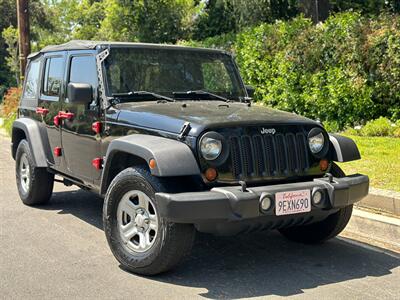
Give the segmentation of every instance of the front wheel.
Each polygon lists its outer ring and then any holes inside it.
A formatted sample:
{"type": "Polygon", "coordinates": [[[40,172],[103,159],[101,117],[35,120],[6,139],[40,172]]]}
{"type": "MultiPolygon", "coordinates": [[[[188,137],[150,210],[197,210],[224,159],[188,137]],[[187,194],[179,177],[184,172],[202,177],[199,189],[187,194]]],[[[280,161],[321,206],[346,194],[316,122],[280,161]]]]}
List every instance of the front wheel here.
{"type": "Polygon", "coordinates": [[[128,168],[116,176],[110,185],[106,194],[103,212],[103,220],[106,237],[113,254],[125,269],[132,272],[145,275],[153,275],[164,272],[173,268],[184,258],[189,254],[193,243],[195,232],[194,227],[190,224],[178,224],[170,222],[159,216],[157,203],[155,199],[155,192],[167,191],[167,186],[159,179],[153,176],[144,168],[128,168]]]}
{"type": "MultiPolygon", "coordinates": [[[[325,219],[319,222],[308,225],[291,227],[289,228],[280,229],[281,234],[290,240],[301,243],[312,244],[321,243],[334,237],[344,230],[348,223],[352,215],[353,205],[345,206],[335,213],[330,215],[325,219]]],[[[331,168],[331,172],[334,177],[344,177],[345,175],[343,171],[334,163],[331,168]]]]}

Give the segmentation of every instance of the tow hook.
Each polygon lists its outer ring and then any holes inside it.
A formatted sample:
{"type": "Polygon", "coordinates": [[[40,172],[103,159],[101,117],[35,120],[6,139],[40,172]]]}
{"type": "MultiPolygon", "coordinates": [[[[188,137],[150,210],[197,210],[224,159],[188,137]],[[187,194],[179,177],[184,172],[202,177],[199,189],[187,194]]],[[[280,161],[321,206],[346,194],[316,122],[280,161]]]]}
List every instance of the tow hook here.
{"type": "Polygon", "coordinates": [[[241,186],[241,191],[244,192],[248,192],[247,187],[247,185],[245,181],[239,181],[239,183],[241,186]]]}
{"type": "Polygon", "coordinates": [[[327,178],[329,183],[332,183],[333,181],[333,175],[331,173],[327,173],[323,176],[326,178],[327,178]]]}

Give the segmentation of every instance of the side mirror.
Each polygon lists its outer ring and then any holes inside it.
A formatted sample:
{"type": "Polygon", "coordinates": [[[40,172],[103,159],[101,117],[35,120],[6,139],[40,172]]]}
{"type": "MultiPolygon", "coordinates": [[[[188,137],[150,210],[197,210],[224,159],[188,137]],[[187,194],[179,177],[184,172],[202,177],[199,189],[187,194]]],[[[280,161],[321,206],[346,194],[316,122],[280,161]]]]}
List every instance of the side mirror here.
{"type": "Polygon", "coordinates": [[[84,83],[69,83],[67,87],[67,96],[70,103],[77,104],[88,104],[92,102],[93,98],[93,92],[92,87],[90,84],[84,83]]]}
{"type": "Polygon", "coordinates": [[[255,90],[253,86],[249,85],[245,85],[246,90],[249,97],[252,98],[254,95],[255,90]]]}

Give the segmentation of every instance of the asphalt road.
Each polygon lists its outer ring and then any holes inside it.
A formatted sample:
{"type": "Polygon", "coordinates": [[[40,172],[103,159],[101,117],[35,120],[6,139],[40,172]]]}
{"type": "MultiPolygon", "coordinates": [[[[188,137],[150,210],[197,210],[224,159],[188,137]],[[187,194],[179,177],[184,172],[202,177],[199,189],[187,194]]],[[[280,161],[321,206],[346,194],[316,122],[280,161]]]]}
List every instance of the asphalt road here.
{"type": "Polygon", "coordinates": [[[196,298],[245,298],[290,296],[311,299],[400,299],[400,257],[381,249],[368,247],[339,238],[319,246],[306,246],[288,242],[276,232],[264,233],[228,238],[217,238],[205,235],[198,236],[191,258],[173,272],[155,277],[143,277],[131,274],[121,269],[108,248],[102,228],[102,199],[87,192],[57,184],[50,205],[38,208],[31,208],[23,205],[19,199],[15,185],[14,162],[10,156],[9,140],[0,134],[0,299],[73,299],[77,298],[98,299],[116,299],[155,298],[159,299],[196,298]]]}

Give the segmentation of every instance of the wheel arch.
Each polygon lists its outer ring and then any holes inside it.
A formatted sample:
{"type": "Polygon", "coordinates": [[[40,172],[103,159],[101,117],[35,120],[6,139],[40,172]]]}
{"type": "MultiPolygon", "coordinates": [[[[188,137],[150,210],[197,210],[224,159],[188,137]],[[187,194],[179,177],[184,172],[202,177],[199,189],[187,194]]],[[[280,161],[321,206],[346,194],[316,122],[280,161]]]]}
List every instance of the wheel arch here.
{"type": "Polygon", "coordinates": [[[141,134],[136,134],[115,139],[111,142],[107,150],[104,167],[102,174],[100,186],[100,193],[105,194],[108,187],[115,176],[121,171],[126,168],[139,165],[147,167],[151,175],[159,177],[167,177],[190,176],[200,175],[200,171],[196,160],[189,146],[179,141],[161,137],[141,134]],[[156,165],[153,169],[149,167],[149,160],[155,159],[156,165]]]}
{"type": "Polygon", "coordinates": [[[329,134],[330,149],[331,159],[338,162],[346,162],[361,159],[361,155],[355,142],[350,138],[336,134],[329,134]]]}
{"type": "Polygon", "coordinates": [[[11,147],[12,153],[12,157],[15,159],[17,149],[19,144],[21,140],[26,139],[32,152],[34,162],[37,167],[48,167],[47,158],[50,147],[48,143],[46,129],[37,122],[31,119],[27,118],[20,118],[13,122],[12,131],[12,137],[11,135],[12,143],[11,147]]]}

